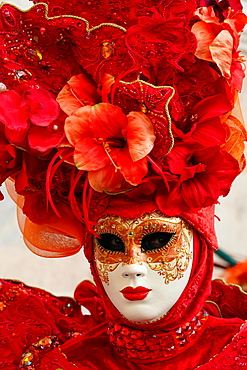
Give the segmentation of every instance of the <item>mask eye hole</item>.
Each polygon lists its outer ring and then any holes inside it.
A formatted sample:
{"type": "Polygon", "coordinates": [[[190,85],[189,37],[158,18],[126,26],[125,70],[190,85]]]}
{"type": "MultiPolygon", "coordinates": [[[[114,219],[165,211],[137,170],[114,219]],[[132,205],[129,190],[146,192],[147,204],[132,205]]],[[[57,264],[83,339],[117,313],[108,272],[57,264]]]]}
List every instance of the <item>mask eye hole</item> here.
{"type": "Polygon", "coordinates": [[[143,252],[155,250],[162,248],[167,245],[175,233],[161,232],[154,232],[156,233],[146,234],[142,240],[141,247],[143,252]]]}
{"type": "Polygon", "coordinates": [[[101,247],[102,246],[105,250],[111,251],[122,252],[124,253],[125,251],[125,247],[123,242],[117,235],[109,233],[103,233],[105,234],[100,234],[100,238],[97,238],[97,241],[101,247]]]}

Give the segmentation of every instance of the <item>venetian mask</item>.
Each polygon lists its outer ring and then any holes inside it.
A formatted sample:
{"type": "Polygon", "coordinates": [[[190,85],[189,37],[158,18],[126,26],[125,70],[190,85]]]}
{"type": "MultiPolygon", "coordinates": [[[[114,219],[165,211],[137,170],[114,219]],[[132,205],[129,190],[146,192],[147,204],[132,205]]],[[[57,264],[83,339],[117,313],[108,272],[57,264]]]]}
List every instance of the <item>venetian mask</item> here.
{"type": "Polygon", "coordinates": [[[100,238],[94,238],[94,252],[96,267],[106,293],[114,305],[123,316],[129,320],[139,322],[149,322],[160,318],[168,312],[178,299],[188,283],[192,265],[193,235],[192,230],[188,223],[179,217],[166,217],[161,213],[157,212],[152,214],[146,214],[136,219],[125,219],[118,216],[106,216],[98,221],[94,229],[100,238]]]}

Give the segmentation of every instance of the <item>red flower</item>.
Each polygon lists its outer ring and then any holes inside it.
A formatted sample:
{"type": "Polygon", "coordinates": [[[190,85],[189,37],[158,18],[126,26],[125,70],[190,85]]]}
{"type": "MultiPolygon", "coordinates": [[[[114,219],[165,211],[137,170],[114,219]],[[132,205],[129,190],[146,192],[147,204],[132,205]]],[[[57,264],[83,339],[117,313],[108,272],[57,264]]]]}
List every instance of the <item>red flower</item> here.
{"type": "Polygon", "coordinates": [[[37,151],[43,153],[47,153],[47,151],[57,146],[61,141],[63,137],[63,124],[65,116],[61,111],[58,104],[49,92],[39,89],[26,90],[21,96],[16,91],[12,90],[1,93],[0,106],[0,120],[5,126],[5,132],[6,136],[11,143],[28,151],[37,151]]]}
{"type": "Polygon", "coordinates": [[[149,154],[153,147],[155,138],[151,121],[142,112],[130,112],[126,117],[120,108],[108,103],[101,103],[96,105],[83,107],[75,111],[71,116],[66,119],[65,128],[66,135],[70,143],[75,147],[74,156],[74,160],[78,169],[88,171],[88,176],[90,184],[96,191],[113,191],[124,184],[124,180],[134,186],[140,184],[143,178],[147,174],[148,169],[146,156],[149,154]]]}
{"type": "Polygon", "coordinates": [[[164,191],[157,192],[156,200],[158,205],[163,212],[169,215],[176,215],[182,212],[186,212],[191,209],[197,209],[215,204],[220,195],[226,196],[230,189],[232,182],[239,173],[239,169],[238,162],[229,154],[225,152],[218,147],[214,147],[193,152],[193,146],[183,144],[176,145],[168,156],[168,162],[171,172],[178,176],[178,180],[171,188],[165,197],[164,191]]]}
{"type": "MultiPolygon", "coordinates": [[[[62,109],[70,116],[66,119],[65,128],[65,133],[70,145],[74,150],[74,163],[79,170],[88,171],[88,176],[89,182],[93,189],[100,192],[105,191],[114,191],[119,188],[124,187],[129,187],[129,184],[136,186],[141,183],[143,178],[148,173],[148,168],[146,156],[150,153],[154,145],[155,137],[152,123],[144,113],[140,112],[131,112],[126,116],[118,106],[108,103],[108,94],[111,86],[115,79],[112,76],[106,75],[102,86],[102,91],[103,103],[98,103],[101,99],[96,86],[89,78],[84,75],[73,76],[59,94],[57,99],[62,109]]],[[[63,142],[62,146],[69,146],[63,142]]]]}
{"type": "Polygon", "coordinates": [[[195,53],[196,56],[201,59],[216,63],[223,77],[229,79],[233,77],[232,82],[238,90],[242,87],[241,86],[243,75],[241,65],[242,60],[236,51],[239,45],[240,34],[247,22],[247,17],[241,13],[234,14],[229,16],[222,22],[216,17],[212,6],[208,7],[209,8],[203,7],[199,8],[195,14],[201,19],[193,25],[191,30],[195,34],[197,41],[197,49],[195,53]]]}

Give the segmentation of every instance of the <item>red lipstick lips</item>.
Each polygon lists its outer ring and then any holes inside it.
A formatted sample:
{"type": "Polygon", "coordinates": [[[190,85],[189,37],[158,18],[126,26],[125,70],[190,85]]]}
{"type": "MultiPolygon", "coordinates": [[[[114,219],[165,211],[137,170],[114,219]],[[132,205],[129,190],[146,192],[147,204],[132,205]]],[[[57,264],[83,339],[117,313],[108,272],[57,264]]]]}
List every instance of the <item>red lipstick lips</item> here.
{"type": "Polygon", "coordinates": [[[142,300],[146,298],[148,294],[152,289],[144,288],[146,287],[139,286],[135,288],[128,286],[120,291],[126,299],[131,301],[142,300]]]}

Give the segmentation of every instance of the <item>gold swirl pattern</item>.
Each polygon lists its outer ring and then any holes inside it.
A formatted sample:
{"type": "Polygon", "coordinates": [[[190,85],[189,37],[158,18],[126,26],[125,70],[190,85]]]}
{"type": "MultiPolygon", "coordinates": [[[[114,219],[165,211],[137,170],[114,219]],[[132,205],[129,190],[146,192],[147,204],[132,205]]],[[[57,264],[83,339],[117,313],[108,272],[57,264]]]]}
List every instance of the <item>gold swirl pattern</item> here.
{"type": "Polygon", "coordinates": [[[113,271],[121,264],[139,264],[146,263],[151,269],[164,277],[164,283],[168,284],[172,281],[182,278],[188,267],[192,254],[190,250],[190,246],[193,234],[191,226],[184,220],[178,217],[166,217],[160,212],[156,212],[151,214],[146,214],[139,218],[133,219],[125,219],[119,216],[108,215],[98,221],[94,229],[98,235],[108,233],[113,234],[117,236],[122,240],[126,250],[123,252],[108,250],[101,246],[100,241],[94,237],[94,252],[96,265],[102,282],[109,283],[108,273],[113,271]],[[157,233],[162,232],[171,233],[172,235],[168,243],[157,249],[152,249],[147,251],[143,251],[141,246],[143,238],[149,234],[157,233]]]}

